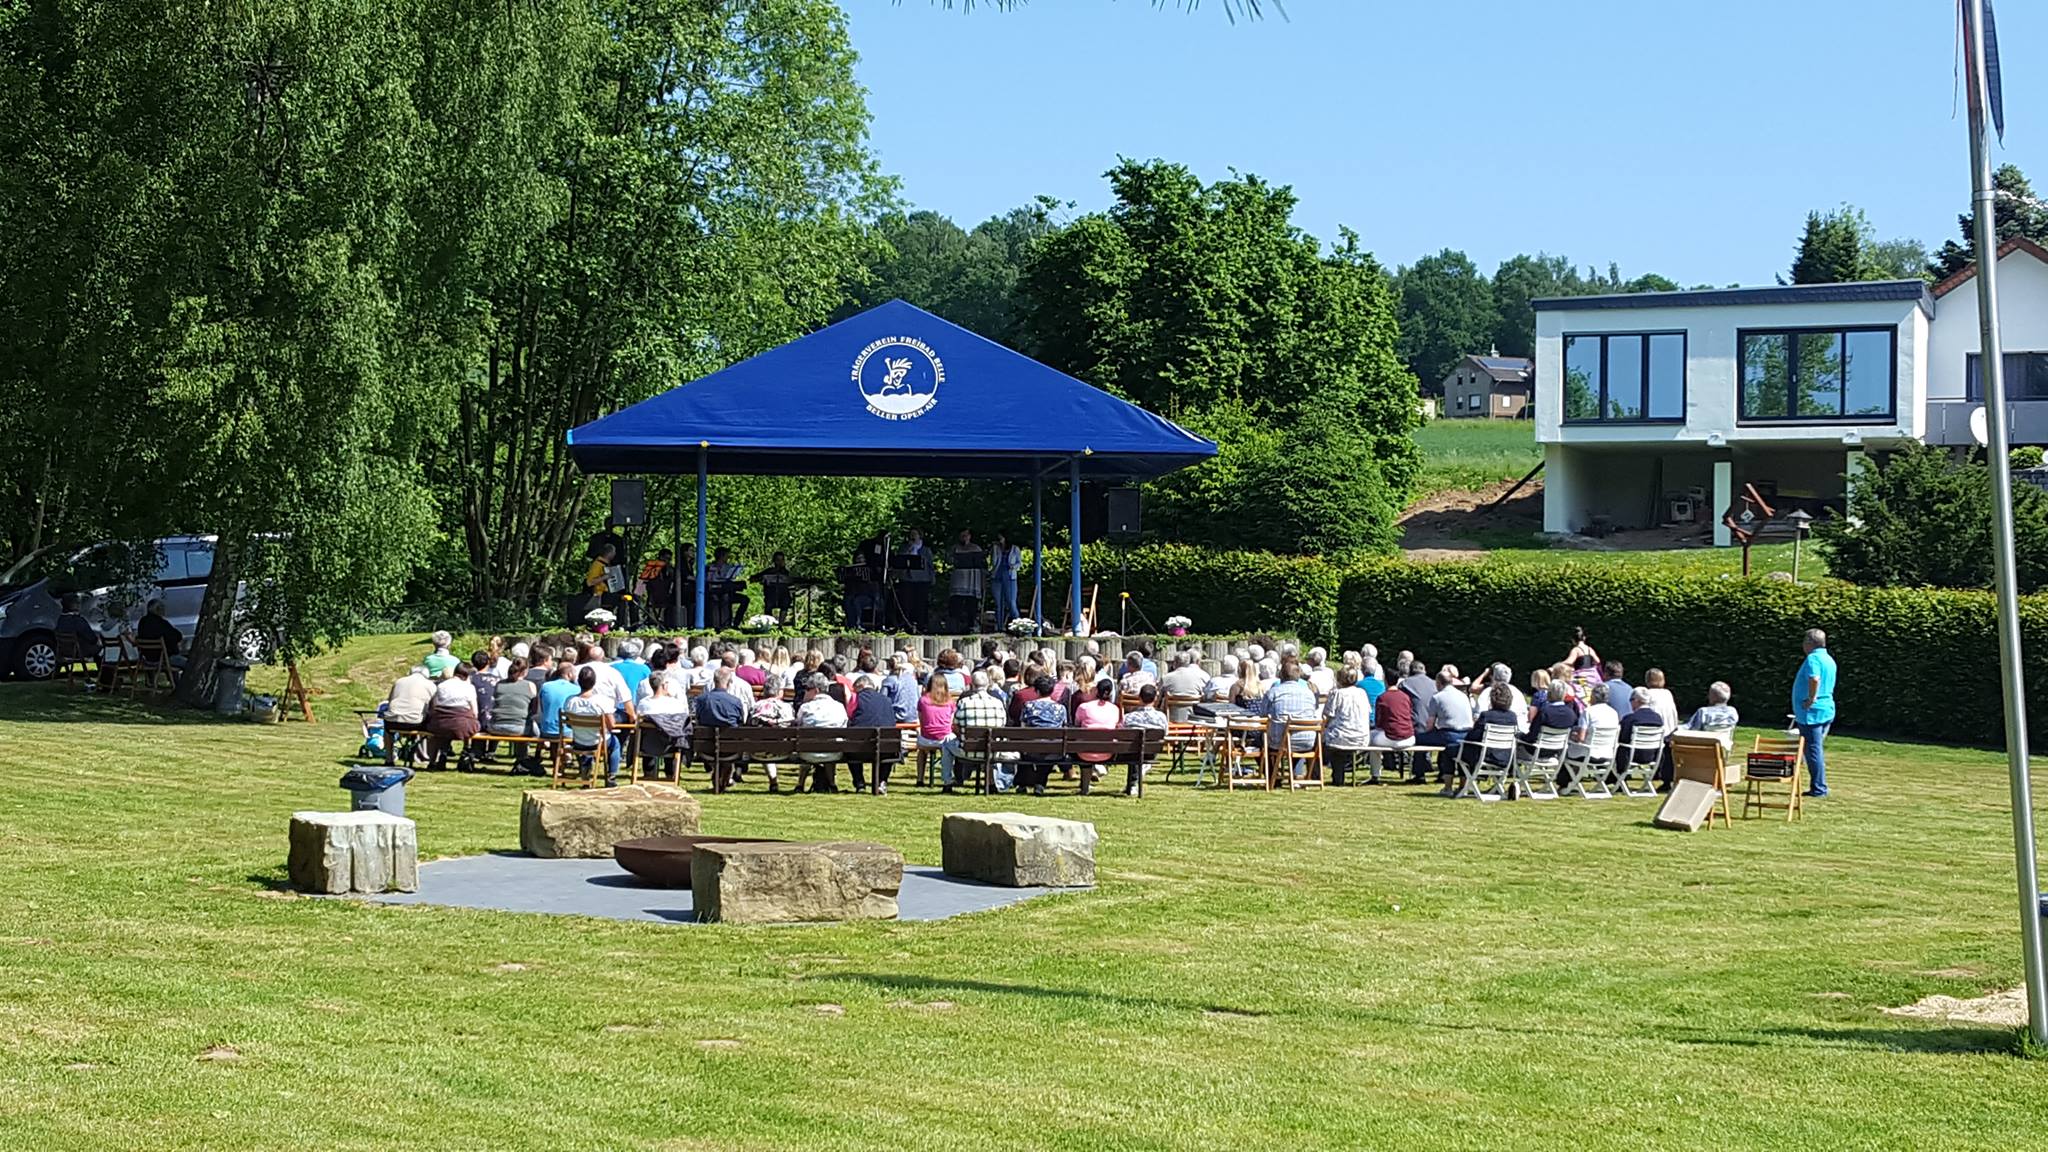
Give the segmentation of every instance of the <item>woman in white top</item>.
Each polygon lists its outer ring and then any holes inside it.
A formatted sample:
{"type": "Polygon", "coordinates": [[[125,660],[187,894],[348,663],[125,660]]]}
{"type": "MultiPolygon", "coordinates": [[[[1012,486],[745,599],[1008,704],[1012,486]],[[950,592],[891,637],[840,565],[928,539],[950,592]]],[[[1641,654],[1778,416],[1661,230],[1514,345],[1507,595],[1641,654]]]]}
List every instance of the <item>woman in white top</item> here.
{"type": "Polygon", "coordinates": [[[1336,671],[1336,688],[1328,696],[1323,706],[1324,726],[1323,740],[1325,762],[1330,772],[1329,781],[1332,785],[1343,786],[1360,753],[1372,746],[1372,699],[1359,685],[1360,674],[1357,669],[1347,666],[1336,671]]]}
{"type": "Polygon", "coordinates": [[[479,727],[479,701],[474,687],[470,682],[471,668],[465,664],[458,664],[450,675],[436,686],[428,707],[424,726],[428,736],[429,769],[444,770],[452,743],[458,739],[466,743],[477,734],[479,727]]]}
{"type": "Polygon", "coordinates": [[[1650,706],[1661,717],[1664,734],[1668,735],[1679,728],[1679,715],[1673,694],[1666,686],[1666,678],[1661,669],[1651,668],[1645,674],[1644,690],[1648,693],[1650,706]]]}
{"type": "Polygon", "coordinates": [[[1208,679],[1202,693],[1202,700],[1206,702],[1219,702],[1228,701],[1234,693],[1238,681],[1239,659],[1236,655],[1226,654],[1220,660],[1218,673],[1208,679]]]}
{"type": "MultiPolygon", "coordinates": [[[[807,685],[809,696],[797,710],[796,723],[800,728],[846,728],[849,718],[845,706],[830,695],[832,681],[823,674],[815,674],[807,685]]],[[[811,792],[837,791],[830,767],[821,767],[815,770],[811,792]]],[[[820,766],[834,764],[843,757],[839,752],[809,752],[799,754],[800,759],[820,766]]]]}

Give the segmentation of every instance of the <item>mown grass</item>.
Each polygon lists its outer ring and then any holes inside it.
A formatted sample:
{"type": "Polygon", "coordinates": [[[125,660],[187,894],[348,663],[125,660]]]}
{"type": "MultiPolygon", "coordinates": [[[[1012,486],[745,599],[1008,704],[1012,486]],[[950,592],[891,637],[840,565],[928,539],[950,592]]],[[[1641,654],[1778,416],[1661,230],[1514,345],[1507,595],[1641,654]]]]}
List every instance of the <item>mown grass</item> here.
{"type": "MultiPolygon", "coordinates": [[[[336,803],[339,760],[358,740],[344,709],[423,651],[418,637],[378,637],[311,664],[323,721],[270,726],[205,721],[52,688],[0,687],[0,1148],[38,1149],[566,1149],[1971,1148],[2026,1145],[2048,1129],[2048,1064],[2017,1058],[2013,1032],[1892,1019],[1878,1010],[1938,992],[1969,997],[2019,981],[2002,760],[1987,752],[1837,740],[1834,795],[1797,826],[1767,820],[1690,836],[1651,830],[1649,802],[1454,804],[1401,787],[1273,796],[1158,786],[1144,802],[1062,796],[1022,804],[1099,825],[1101,888],[939,923],[769,929],[653,925],[290,898],[279,892],[287,813],[336,803]]],[[[704,796],[707,831],[879,839],[934,861],[939,814],[974,802],[902,789],[888,797],[704,796]]],[[[408,798],[426,856],[513,848],[519,783],[447,774],[416,781],[408,798]]]]}
{"type": "Polygon", "coordinates": [[[1419,499],[1447,491],[1475,491],[1494,483],[1519,479],[1543,458],[1534,438],[1533,424],[1526,420],[1438,419],[1433,420],[1416,431],[1413,437],[1424,458],[1414,494],[1419,499]]]}
{"type": "MultiPolygon", "coordinates": [[[[1557,547],[1497,547],[1474,555],[1474,559],[1489,563],[1554,566],[1571,564],[1658,571],[1678,575],[1739,576],[1742,571],[1742,557],[1740,548],[1693,548],[1650,550],[1591,551],[1557,547]]],[[[1757,545],[1752,549],[1751,573],[1759,576],[1774,572],[1791,573],[1793,568],[1791,543],[1757,545]]],[[[1818,549],[1809,542],[1801,546],[1798,575],[1803,583],[1826,577],[1828,567],[1818,549]]]]}

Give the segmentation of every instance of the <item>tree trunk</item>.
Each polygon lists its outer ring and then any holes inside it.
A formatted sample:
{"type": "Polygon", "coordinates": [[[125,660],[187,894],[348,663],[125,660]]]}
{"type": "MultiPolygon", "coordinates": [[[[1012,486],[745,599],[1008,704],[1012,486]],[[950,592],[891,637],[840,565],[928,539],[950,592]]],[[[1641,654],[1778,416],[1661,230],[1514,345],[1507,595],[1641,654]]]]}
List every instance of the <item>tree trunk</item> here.
{"type": "Polygon", "coordinates": [[[234,644],[241,550],[223,535],[216,543],[214,562],[192,637],[186,647],[188,665],[180,676],[177,697],[182,703],[199,708],[210,708],[213,702],[218,662],[235,654],[234,644]]]}

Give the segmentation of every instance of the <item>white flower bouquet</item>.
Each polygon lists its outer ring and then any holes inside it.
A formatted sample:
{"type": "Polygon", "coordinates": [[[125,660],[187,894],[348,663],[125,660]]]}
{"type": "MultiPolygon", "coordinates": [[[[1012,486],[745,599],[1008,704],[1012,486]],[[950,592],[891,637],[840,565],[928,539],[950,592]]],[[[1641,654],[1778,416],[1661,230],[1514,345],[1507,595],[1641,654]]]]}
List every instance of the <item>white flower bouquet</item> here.
{"type": "Polygon", "coordinates": [[[1169,630],[1178,629],[1184,631],[1192,627],[1192,622],[1189,617],[1182,615],[1168,616],[1163,625],[1169,630]]]}
{"type": "Polygon", "coordinates": [[[749,630],[763,632],[770,630],[778,626],[779,621],[772,615],[764,613],[747,618],[744,626],[749,630]]]}
{"type": "Polygon", "coordinates": [[[1007,634],[1020,637],[1037,635],[1040,630],[1039,622],[1028,617],[1017,617],[1008,622],[1005,628],[1007,634]]]}
{"type": "Polygon", "coordinates": [[[602,608],[597,608],[586,613],[585,619],[600,635],[608,632],[611,626],[616,623],[617,617],[613,612],[602,608]]]}

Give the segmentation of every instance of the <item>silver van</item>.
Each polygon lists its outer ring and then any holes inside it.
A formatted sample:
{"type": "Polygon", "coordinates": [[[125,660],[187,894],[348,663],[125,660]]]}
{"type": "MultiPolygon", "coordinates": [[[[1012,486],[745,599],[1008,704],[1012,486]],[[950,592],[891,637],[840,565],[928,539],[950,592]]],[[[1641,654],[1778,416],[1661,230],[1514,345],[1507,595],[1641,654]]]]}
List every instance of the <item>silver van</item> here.
{"type": "MultiPolygon", "coordinates": [[[[191,639],[213,566],[215,536],[173,536],[137,545],[106,541],[70,553],[45,549],[23,558],[0,576],[0,671],[36,681],[50,678],[58,665],[54,630],[63,596],[77,594],[81,613],[98,628],[111,619],[134,624],[153,598],[164,601],[166,620],[191,639]],[[148,557],[134,556],[136,546],[154,549],[148,557]]],[[[236,647],[244,658],[257,662],[267,658],[271,646],[261,629],[243,626],[236,635],[236,647]]]]}

